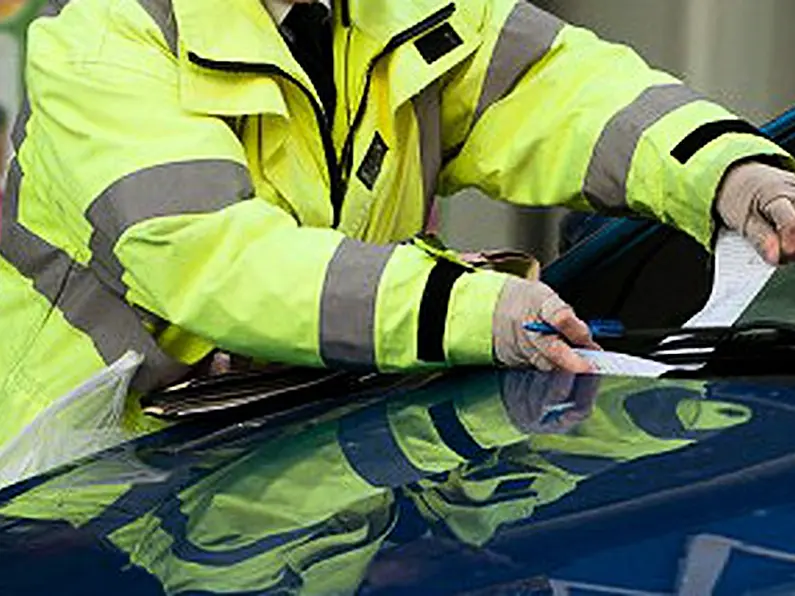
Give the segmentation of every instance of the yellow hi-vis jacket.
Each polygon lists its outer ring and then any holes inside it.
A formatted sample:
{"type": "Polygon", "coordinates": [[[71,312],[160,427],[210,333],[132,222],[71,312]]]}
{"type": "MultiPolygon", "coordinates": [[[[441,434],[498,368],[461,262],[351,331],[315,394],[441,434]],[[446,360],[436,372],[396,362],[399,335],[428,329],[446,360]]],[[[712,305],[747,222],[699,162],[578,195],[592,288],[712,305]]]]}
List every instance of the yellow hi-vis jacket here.
{"type": "Polygon", "coordinates": [[[603,42],[522,0],[337,0],[333,6],[336,114],[324,114],[318,96],[259,0],[53,0],[29,28],[26,74],[27,99],[12,135],[16,154],[10,169],[0,231],[0,394],[6,414],[0,418],[0,443],[21,429],[55,399],[131,349],[146,357],[132,387],[140,392],[172,382],[215,347],[264,360],[322,366],[357,366],[386,370],[492,361],[492,316],[505,276],[471,271],[410,238],[421,231],[431,197],[473,186],[510,203],[642,213],[676,225],[706,244],[712,231],[711,204],[725,170],[742,157],[784,154],[751,127],[666,74],[651,70],[628,48],[603,42]]]}

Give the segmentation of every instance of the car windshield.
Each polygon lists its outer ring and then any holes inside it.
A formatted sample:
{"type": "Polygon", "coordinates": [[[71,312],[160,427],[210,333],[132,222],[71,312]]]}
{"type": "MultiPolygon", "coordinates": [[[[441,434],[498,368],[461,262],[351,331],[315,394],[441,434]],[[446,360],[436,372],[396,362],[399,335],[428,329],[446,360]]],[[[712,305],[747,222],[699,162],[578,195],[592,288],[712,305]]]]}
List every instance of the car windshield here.
{"type": "MultiPolygon", "coordinates": [[[[679,328],[704,308],[714,287],[716,271],[714,256],[682,232],[644,219],[616,219],[597,216],[572,214],[572,223],[562,229],[562,256],[545,268],[543,279],[557,289],[583,318],[617,318],[629,329],[679,328]]],[[[764,321],[783,324],[795,324],[795,302],[792,298],[795,287],[795,271],[792,266],[781,267],[754,293],[754,297],[730,324],[748,325],[764,321]]],[[[763,132],[790,152],[795,151],[795,110],[790,110],[763,127],[763,132]]]]}
{"type": "Polygon", "coordinates": [[[754,299],[740,319],[739,323],[751,323],[757,321],[771,320],[786,323],[795,323],[795,301],[793,297],[795,293],[795,267],[782,267],[776,271],[762,290],[754,299]]]}

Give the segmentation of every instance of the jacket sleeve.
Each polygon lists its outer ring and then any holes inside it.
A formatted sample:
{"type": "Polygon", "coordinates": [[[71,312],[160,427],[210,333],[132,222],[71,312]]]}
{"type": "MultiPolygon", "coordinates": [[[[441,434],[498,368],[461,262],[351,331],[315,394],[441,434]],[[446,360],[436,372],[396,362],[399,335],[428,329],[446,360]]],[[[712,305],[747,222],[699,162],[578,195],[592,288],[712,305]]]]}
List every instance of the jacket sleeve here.
{"type": "Polygon", "coordinates": [[[83,26],[79,11],[64,11],[57,24],[43,18],[31,28],[28,83],[32,113],[20,159],[26,172],[26,184],[37,184],[46,191],[37,194],[41,212],[62,213],[59,223],[50,222],[54,235],[64,237],[71,253],[129,301],[188,332],[230,351],[266,360],[309,365],[361,366],[385,370],[450,363],[483,363],[492,362],[492,312],[505,277],[485,272],[473,273],[413,243],[382,247],[353,240],[332,229],[302,228],[279,204],[275,190],[264,183],[254,190],[241,143],[223,118],[187,112],[180,104],[180,67],[155,26],[139,8],[107,31],[98,50],[88,42],[71,40],[83,26]],[[68,46],[81,43],[80,51],[68,46]]]}
{"type": "Polygon", "coordinates": [[[651,69],[629,48],[600,40],[589,31],[569,25],[525,0],[487,0],[483,42],[476,54],[447,82],[443,97],[446,162],[440,184],[443,195],[474,185],[494,198],[522,205],[541,206],[563,205],[577,209],[593,209],[614,214],[634,213],[653,217],[681,228],[706,245],[712,233],[711,205],[726,169],[739,160],[753,156],[780,156],[789,161],[787,154],[748,124],[665,73],[651,69]]]}

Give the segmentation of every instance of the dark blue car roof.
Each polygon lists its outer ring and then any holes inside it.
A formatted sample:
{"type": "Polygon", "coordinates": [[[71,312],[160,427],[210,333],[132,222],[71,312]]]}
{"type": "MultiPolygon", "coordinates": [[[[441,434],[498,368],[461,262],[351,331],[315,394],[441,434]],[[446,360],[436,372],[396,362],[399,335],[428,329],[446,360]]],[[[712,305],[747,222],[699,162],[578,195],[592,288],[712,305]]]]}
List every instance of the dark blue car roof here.
{"type": "MultiPolygon", "coordinates": [[[[350,457],[352,475],[367,479],[390,497],[388,512],[394,518],[373,552],[364,557],[364,572],[346,580],[345,590],[368,594],[414,593],[601,594],[795,593],[795,500],[791,488],[795,479],[795,382],[724,383],[626,380],[618,393],[590,388],[594,401],[566,432],[537,418],[524,424],[525,440],[493,448],[473,443],[454,413],[506,402],[505,387],[515,381],[495,372],[454,374],[421,389],[363,401],[354,408],[300,421],[181,426],[110,451],[0,492],[0,594],[58,594],[271,593],[300,592],[304,579],[286,554],[278,562],[289,572],[277,582],[240,588],[234,577],[235,565],[294,539],[311,536],[324,520],[298,520],[294,530],[274,534],[266,518],[258,523],[259,538],[243,543],[233,530],[210,544],[197,544],[194,536],[204,522],[191,500],[204,502],[204,513],[239,484],[267,475],[280,458],[293,459],[283,470],[297,470],[333,444],[350,457]],[[600,444],[596,454],[579,449],[578,456],[599,461],[619,443],[638,447],[661,439],[671,399],[677,403],[717,403],[751,413],[747,418],[707,432],[683,431],[663,439],[677,441],[676,447],[615,459],[610,465],[576,473],[576,487],[547,502],[511,514],[480,539],[467,539],[467,531],[452,531],[455,506],[440,517],[422,511],[423,503],[441,494],[487,523],[511,498],[461,501],[460,487],[448,490],[451,477],[467,469],[512,485],[512,491],[522,491],[515,464],[553,456],[542,437],[575,436],[583,426],[630,413],[644,432],[616,433],[624,417],[606,431],[593,431],[587,441],[600,444]],[[152,511],[170,540],[162,554],[201,567],[215,579],[211,588],[201,589],[201,583],[170,584],[168,577],[139,565],[112,537],[152,511]],[[413,470],[405,455],[412,441],[436,441],[396,430],[396,421],[381,425],[387,415],[402,416],[401,412],[428,413],[441,444],[469,458],[445,470],[413,470]],[[199,494],[188,495],[209,476],[261,456],[262,460],[199,494]],[[467,395],[469,388],[493,382],[503,391],[495,402],[467,395]],[[91,489],[124,485],[112,499],[91,504],[91,489]],[[93,515],[78,522],[64,514],[80,499],[93,515]],[[521,453],[523,458],[484,464],[505,449],[521,453]],[[36,497],[45,507],[32,514],[20,513],[20,505],[36,497]],[[384,442],[385,427],[396,432],[384,442]],[[138,469],[116,465],[135,461],[138,469]]],[[[552,398],[554,404],[578,401],[576,382],[552,383],[553,375],[523,372],[521,406],[538,413],[537,404],[552,398]]],[[[316,490],[338,491],[335,478],[324,477],[320,467],[316,490]]],[[[340,545],[319,554],[335,557],[340,545]]],[[[311,589],[324,593],[322,577],[311,589]]],[[[141,534],[140,546],[155,539],[141,534]]],[[[279,511],[290,512],[290,503],[281,503],[279,511]]]]}

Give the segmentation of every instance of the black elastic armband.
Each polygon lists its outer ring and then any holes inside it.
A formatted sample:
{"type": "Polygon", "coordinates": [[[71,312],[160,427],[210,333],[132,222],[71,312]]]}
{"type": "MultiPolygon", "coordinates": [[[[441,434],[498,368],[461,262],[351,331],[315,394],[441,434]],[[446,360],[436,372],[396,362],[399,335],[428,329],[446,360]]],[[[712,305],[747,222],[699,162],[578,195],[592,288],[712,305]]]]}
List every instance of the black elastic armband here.
{"type": "Polygon", "coordinates": [[[749,123],[741,120],[725,120],[704,124],[692,132],[674,148],[671,154],[677,161],[684,165],[698,152],[711,142],[727,134],[747,134],[767,138],[760,130],[749,123]]]}
{"type": "Polygon", "coordinates": [[[444,340],[449,304],[454,284],[463,275],[469,271],[465,266],[445,260],[439,260],[431,271],[422,298],[420,307],[417,337],[417,354],[419,360],[427,362],[445,362],[444,340]]]}

